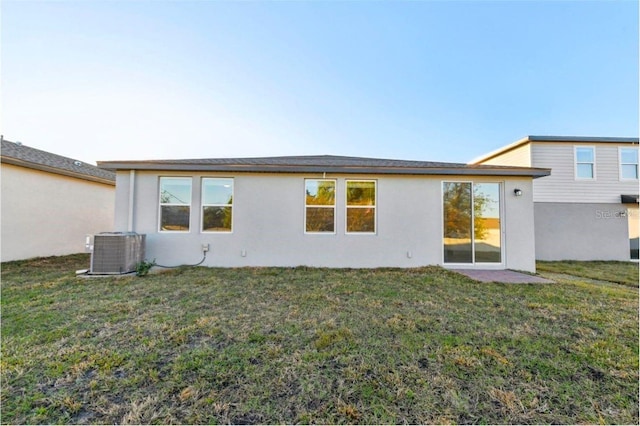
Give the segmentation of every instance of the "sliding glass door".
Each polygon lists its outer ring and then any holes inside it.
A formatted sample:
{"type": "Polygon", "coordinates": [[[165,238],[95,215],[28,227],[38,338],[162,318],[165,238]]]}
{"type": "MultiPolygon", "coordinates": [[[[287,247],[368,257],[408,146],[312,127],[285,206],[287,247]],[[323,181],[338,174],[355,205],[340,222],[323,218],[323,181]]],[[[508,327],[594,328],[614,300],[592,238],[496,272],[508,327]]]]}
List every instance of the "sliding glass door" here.
{"type": "Polygon", "coordinates": [[[443,182],[443,237],[444,263],[468,264],[483,263],[502,263],[501,222],[501,212],[500,199],[501,187],[500,183],[443,182]]]}

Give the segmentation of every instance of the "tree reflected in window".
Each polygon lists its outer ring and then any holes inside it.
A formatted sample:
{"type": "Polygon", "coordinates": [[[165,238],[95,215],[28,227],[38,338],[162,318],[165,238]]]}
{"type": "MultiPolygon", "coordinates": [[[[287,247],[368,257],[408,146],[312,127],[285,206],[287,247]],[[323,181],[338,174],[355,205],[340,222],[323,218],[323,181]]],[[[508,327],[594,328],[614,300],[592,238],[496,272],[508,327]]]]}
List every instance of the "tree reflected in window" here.
{"type": "Polygon", "coordinates": [[[305,182],[305,230],[309,233],[333,233],[335,230],[335,192],[336,184],[334,180],[327,180],[307,179],[305,182]]]}
{"type": "Polygon", "coordinates": [[[444,261],[447,263],[470,263],[473,261],[471,243],[472,215],[471,200],[471,183],[444,182],[443,187],[444,231],[444,261]]]}
{"type": "Polygon", "coordinates": [[[346,227],[347,233],[376,233],[375,227],[376,219],[375,215],[376,201],[376,181],[346,181],[347,196],[346,227]]]}
{"type": "Polygon", "coordinates": [[[233,190],[233,179],[229,178],[203,178],[202,183],[202,232],[232,232],[233,190]]]}
{"type": "Polygon", "coordinates": [[[501,263],[500,184],[494,183],[446,182],[443,185],[443,214],[444,224],[443,229],[444,259],[445,263],[501,263]]]}
{"type": "Polygon", "coordinates": [[[167,231],[188,232],[190,228],[190,215],[191,193],[192,178],[188,177],[161,177],[159,190],[160,196],[160,222],[159,227],[160,231],[167,231]]]}

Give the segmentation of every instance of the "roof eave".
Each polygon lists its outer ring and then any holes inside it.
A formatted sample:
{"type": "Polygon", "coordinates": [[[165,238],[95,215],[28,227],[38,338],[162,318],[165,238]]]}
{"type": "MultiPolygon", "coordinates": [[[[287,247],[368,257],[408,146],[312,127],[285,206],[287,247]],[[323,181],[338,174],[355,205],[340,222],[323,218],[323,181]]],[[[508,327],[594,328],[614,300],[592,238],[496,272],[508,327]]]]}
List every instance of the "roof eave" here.
{"type": "Polygon", "coordinates": [[[85,174],[62,169],[45,165],[31,162],[12,157],[4,156],[0,156],[0,163],[4,163],[27,168],[35,170],[42,171],[89,181],[115,186],[115,179],[102,178],[85,174]]]}
{"type": "Polygon", "coordinates": [[[451,175],[474,176],[527,176],[535,178],[550,175],[550,169],[524,168],[517,167],[481,168],[469,167],[451,168],[443,167],[423,168],[401,167],[374,167],[306,165],[302,166],[266,165],[222,165],[198,164],[137,162],[98,162],[98,166],[104,169],[117,170],[172,171],[176,172],[181,171],[223,172],[244,173],[326,173],[359,174],[402,175],[451,175]]]}
{"type": "Polygon", "coordinates": [[[543,136],[531,135],[526,138],[531,142],[567,142],[606,143],[639,144],[639,138],[627,137],[605,137],[583,136],[543,136]]]}

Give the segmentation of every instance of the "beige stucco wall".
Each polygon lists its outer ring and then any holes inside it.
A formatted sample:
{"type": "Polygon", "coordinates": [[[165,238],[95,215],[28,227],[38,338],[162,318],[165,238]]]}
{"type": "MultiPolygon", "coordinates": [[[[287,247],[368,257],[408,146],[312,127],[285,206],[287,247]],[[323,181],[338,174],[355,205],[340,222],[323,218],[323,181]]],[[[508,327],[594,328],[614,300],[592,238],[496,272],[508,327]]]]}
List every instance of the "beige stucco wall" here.
{"type": "Polygon", "coordinates": [[[532,179],[492,177],[484,178],[363,175],[359,176],[331,175],[325,177],[337,180],[336,234],[326,235],[304,234],[304,178],[322,178],[319,174],[246,174],[137,172],[133,175],[128,171],[119,171],[117,178],[115,231],[131,230],[147,235],[146,257],[165,265],[199,262],[202,257],[201,244],[208,243],[211,248],[204,265],[229,267],[256,266],[379,267],[415,267],[443,263],[442,230],[442,180],[503,182],[503,204],[504,238],[506,251],[505,262],[501,267],[531,271],[535,271],[532,187],[532,179]],[[190,233],[158,233],[158,176],[193,176],[191,219],[190,233]],[[205,177],[234,177],[233,233],[200,233],[200,178],[205,177]],[[377,179],[377,231],[375,235],[345,235],[345,179],[377,179]],[[523,197],[515,197],[512,190],[517,187],[523,190],[523,197]],[[132,207],[129,189],[133,186],[135,192],[132,207]]]}
{"type": "Polygon", "coordinates": [[[61,255],[84,252],[85,235],[113,230],[115,186],[83,180],[2,163],[0,167],[1,179],[1,220],[0,257],[3,262],[43,256],[61,255]]]}

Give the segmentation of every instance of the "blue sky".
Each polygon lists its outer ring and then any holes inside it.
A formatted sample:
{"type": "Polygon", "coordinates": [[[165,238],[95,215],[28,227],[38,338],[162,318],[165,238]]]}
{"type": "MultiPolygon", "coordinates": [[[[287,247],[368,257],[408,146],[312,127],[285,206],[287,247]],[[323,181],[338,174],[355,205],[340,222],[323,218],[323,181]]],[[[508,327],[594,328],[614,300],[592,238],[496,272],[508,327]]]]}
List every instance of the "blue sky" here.
{"type": "Polygon", "coordinates": [[[1,3],[2,112],[1,131],[7,139],[88,162],[107,160],[327,154],[463,162],[528,135],[638,136],[638,3],[634,1],[258,1],[5,1],[1,3]]]}

